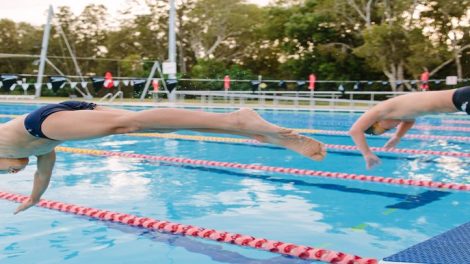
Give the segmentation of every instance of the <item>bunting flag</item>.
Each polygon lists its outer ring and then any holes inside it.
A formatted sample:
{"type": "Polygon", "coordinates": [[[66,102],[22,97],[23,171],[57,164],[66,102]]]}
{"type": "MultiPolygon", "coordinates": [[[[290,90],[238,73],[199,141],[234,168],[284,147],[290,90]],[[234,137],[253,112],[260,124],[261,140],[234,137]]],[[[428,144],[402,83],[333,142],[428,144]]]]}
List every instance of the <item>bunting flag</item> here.
{"type": "Polygon", "coordinates": [[[3,83],[4,82],[0,81],[0,90],[3,86],[3,83]]]}
{"type": "MultiPolygon", "coordinates": [[[[17,75],[7,74],[3,74],[5,75],[0,75],[0,80],[2,81],[3,85],[2,87],[4,91],[10,91],[12,86],[16,86],[16,83],[18,79],[18,77],[17,75]]],[[[14,90],[14,87],[13,88],[14,90]]]]}
{"type": "Polygon", "coordinates": [[[51,84],[52,89],[54,92],[55,93],[60,89],[64,87],[67,81],[67,79],[63,76],[52,76],[48,78],[51,84]]]}
{"type": "Polygon", "coordinates": [[[167,79],[169,80],[165,80],[167,88],[168,89],[170,93],[177,87],[178,81],[175,79],[167,79]]]}
{"type": "Polygon", "coordinates": [[[146,81],[147,80],[141,79],[139,80],[134,80],[133,83],[133,87],[136,89],[143,89],[145,85],[146,81]]]}
{"type": "Polygon", "coordinates": [[[304,88],[306,84],[306,82],[304,81],[298,81],[296,82],[297,86],[297,90],[300,90],[304,88]]]}
{"type": "Polygon", "coordinates": [[[118,87],[120,83],[120,82],[121,81],[117,80],[113,82],[114,87],[118,87]]]}
{"type": "Polygon", "coordinates": [[[134,87],[134,96],[139,98],[142,93],[145,86],[146,80],[144,79],[137,79],[139,80],[134,80],[131,82],[133,87],[134,87]]]}
{"type": "Polygon", "coordinates": [[[70,82],[70,85],[71,89],[75,89],[77,87],[78,83],[76,82],[70,82]]]}
{"type": "Polygon", "coordinates": [[[15,83],[10,87],[10,91],[12,91],[16,88],[17,84],[15,83]]]}
{"type": "Polygon", "coordinates": [[[95,90],[95,92],[97,92],[103,88],[104,86],[105,79],[102,77],[90,77],[91,81],[92,81],[92,85],[95,90]]]}
{"type": "Polygon", "coordinates": [[[123,84],[126,86],[128,86],[130,81],[128,80],[123,80],[123,84]]]}
{"type": "Polygon", "coordinates": [[[354,85],[353,89],[356,91],[357,91],[361,90],[360,82],[356,82],[354,85]]]}
{"type": "Polygon", "coordinates": [[[86,89],[88,84],[87,82],[81,82],[80,84],[83,89],[86,89]]]}
{"type": "Polygon", "coordinates": [[[286,89],[287,88],[287,84],[284,80],[280,80],[282,81],[279,81],[278,86],[281,88],[286,89]]]}
{"type": "Polygon", "coordinates": [[[52,84],[51,83],[47,83],[46,85],[49,90],[53,89],[52,88],[52,84]]]}
{"type": "Polygon", "coordinates": [[[39,90],[41,88],[42,84],[38,83],[35,83],[34,86],[36,90],[39,90]]]}
{"type": "Polygon", "coordinates": [[[24,91],[25,91],[29,88],[30,84],[26,83],[24,83],[21,85],[24,91]]]}

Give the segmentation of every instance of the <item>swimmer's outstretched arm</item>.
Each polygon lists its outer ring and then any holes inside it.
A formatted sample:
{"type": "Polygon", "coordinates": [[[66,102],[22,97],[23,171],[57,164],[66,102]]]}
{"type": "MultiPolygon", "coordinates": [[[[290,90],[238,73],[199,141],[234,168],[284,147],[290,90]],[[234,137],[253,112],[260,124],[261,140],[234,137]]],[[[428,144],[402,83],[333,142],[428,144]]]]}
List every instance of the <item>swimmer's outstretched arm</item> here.
{"type": "Polygon", "coordinates": [[[392,136],[384,146],[386,148],[393,148],[399,143],[401,139],[415,123],[415,120],[406,120],[408,121],[403,121],[398,125],[396,133],[392,136]]]}
{"type": "Polygon", "coordinates": [[[376,122],[380,121],[382,119],[381,115],[381,111],[373,108],[363,114],[352,126],[349,131],[349,134],[352,138],[355,144],[358,148],[364,158],[366,163],[366,167],[369,169],[376,165],[380,163],[380,159],[372,152],[366,140],[365,131],[376,122]]]}
{"type": "Polygon", "coordinates": [[[16,210],[14,214],[24,211],[33,206],[39,202],[41,197],[48,187],[52,173],[56,158],[55,150],[51,152],[37,157],[37,170],[34,177],[33,189],[30,198],[22,203],[16,210]]]}

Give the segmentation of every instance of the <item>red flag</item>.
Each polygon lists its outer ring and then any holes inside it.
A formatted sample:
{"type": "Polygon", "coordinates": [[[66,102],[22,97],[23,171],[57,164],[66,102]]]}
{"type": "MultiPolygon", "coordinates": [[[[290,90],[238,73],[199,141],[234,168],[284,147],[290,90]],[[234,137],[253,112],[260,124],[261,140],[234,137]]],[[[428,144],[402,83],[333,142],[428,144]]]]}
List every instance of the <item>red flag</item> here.
{"type": "Polygon", "coordinates": [[[421,79],[421,83],[420,88],[423,90],[429,90],[429,86],[428,82],[429,78],[429,73],[430,72],[426,71],[422,73],[420,79],[421,79]]]}
{"type": "Polygon", "coordinates": [[[308,89],[313,90],[315,89],[316,76],[314,74],[310,74],[309,77],[309,84],[308,89]]]}
{"type": "Polygon", "coordinates": [[[154,87],[154,92],[158,92],[159,90],[159,81],[157,80],[153,80],[152,83],[153,89],[154,87]]]}
{"type": "Polygon", "coordinates": [[[227,74],[224,78],[224,90],[227,91],[230,89],[231,81],[229,76],[227,74]]]}
{"type": "Polygon", "coordinates": [[[112,74],[110,72],[106,72],[105,74],[105,78],[104,85],[103,83],[104,88],[110,89],[114,87],[113,79],[112,78],[112,74]]]}

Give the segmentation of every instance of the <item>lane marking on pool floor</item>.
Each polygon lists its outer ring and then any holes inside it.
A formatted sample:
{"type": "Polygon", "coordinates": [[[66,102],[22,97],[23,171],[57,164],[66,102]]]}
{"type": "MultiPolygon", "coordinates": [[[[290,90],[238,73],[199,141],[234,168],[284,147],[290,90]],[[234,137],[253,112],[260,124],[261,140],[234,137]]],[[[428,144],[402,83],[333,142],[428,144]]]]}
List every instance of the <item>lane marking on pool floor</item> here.
{"type": "MultiPolygon", "coordinates": [[[[187,236],[191,236],[203,239],[217,242],[233,244],[241,246],[304,259],[321,261],[326,263],[347,264],[378,264],[377,259],[369,258],[363,258],[355,255],[321,248],[317,248],[261,238],[257,238],[252,236],[211,229],[190,225],[181,224],[163,220],[159,220],[146,217],[139,217],[131,214],[121,213],[70,204],[54,201],[42,199],[37,205],[39,207],[88,217],[94,219],[119,223],[130,226],[148,229],[148,230],[187,236]]],[[[0,199],[21,203],[30,198],[27,196],[4,192],[0,192],[0,199]]]]}
{"type": "MultiPolygon", "coordinates": [[[[234,143],[241,144],[267,146],[271,146],[270,144],[266,144],[255,140],[238,138],[220,137],[185,135],[170,133],[171,134],[153,133],[134,133],[130,134],[125,134],[129,136],[145,137],[149,137],[171,139],[179,139],[197,141],[202,141],[224,143],[234,143]]],[[[436,155],[435,156],[463,157],[470,157],[470,152],[437,151],[431,150],[421,150],[415,149],[395,148],[371,147],[372,151],[388,153],[409,154],[436,155]]],[[[356,146],[333,144],[326,144],[327,149],[332,149],[345,151],[352,152],[350,151],[358,152],[358,148],[356,146]]]]}
{"type": "MultiPolygon", "coordinates": [[[[470,142],[470,137],[466,136],[456,136],[434,135],[430,135],[410,134],[406,134],[403,138],[407,139],[424,140],[453,140],[457,141],[470,142]]],[[[305,129],[295,128],[290,128],[300,133],[316,134],[323,135],[349,136],[348,131],[332,130],[305,129]]],[[[20,116],[17,115],[0,114],[0,117],[10,118],[14,118],[20,116]]],[[[373,136],[380,138],[386,138],[394,135],[391,133],[386,133],[379,136],[373,136]]],[[[469,127],[468,130],[462,130],[465,131],[470,131],[469,127]]],[[[462,127],[457,127],[458,130],[462,127]]],[[[433,127],[438,127],[437,125],[433,127]]],[[[461,129],[457,131],[462,131],[461,129]]],[[[429,126],[432,127],[434,126],[429,126]]]]}
{"type": "Polygon", "coordinates": [[[355,174],[336,172],[332,172],[292,168],[269,166],[253,164],[246,164],[231,162],[224,162],[207,160],[203,160],[178,157],[160,156],[111,151],[65,147],[55,147],[57,151],[70,153],[109,157],[132,158],[165,163],[178,164],[185,164],[206,167],[219,167],[244,170],[255,170],[302,176],[315,177],[319,177],[336,179],[360,181],[386,184],[408,186],[430,188],[447,190],[464,191],[470,191],[470,184],[449,183],[430,181],[374,176],[359,174],[355,174]]]}

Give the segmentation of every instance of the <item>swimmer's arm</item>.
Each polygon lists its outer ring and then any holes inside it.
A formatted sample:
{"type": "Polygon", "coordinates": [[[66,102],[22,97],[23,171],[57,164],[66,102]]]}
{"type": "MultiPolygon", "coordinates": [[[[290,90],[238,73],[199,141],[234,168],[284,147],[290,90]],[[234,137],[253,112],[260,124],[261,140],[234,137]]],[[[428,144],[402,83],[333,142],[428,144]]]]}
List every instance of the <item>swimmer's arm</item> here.
{"type": "Polygon", "coordinates": [[[403,121],[398,125],[397,130],[394,136],[400,138],[402,138],[412,127],[415,123],[415,120],[405,120],[407,121],[403,121]]]}
{"type": "Polygon", "coordinates": [[[380,164],[380,160],[371,150],[367,143],[365,135],[365,131],[376,122],[382,120],[383,117],[380,110],[373,108],[361,116],[353,125],[349,131],[349,133],[357,147],[363,156],[366,163],[366,168],[369,169],[379,164],[380,164]]]}
{"type": "Polygon", "coordinates": [[[379,110],[371,109],[362,115],[352,126],[349,131],[349,133],[357,147],[364,156],[372,153],[367,143],[365,135],[365,131],[371,126],[382,119],[382,116],[379,110]]]}
{"type": "Polygon", "coordinates": [[[39,202],[41,197],[48,187],[52,173],[56,158],[55,151],[51,152],[37,157],[37,170],[34,177],[33,189],[30,198],[21,204],[17,209],[15,213],[16,214],[29,208],[33,206],[39,202]]]}
{"type": "Polygon", "coordinates": [[[402,121],[398,126],[396,132],[388,141],[385,145],[384,147],[387,148],[392,148],[396,146],[404,135],[410,130],[415,123],[415,120],[405,120],[407,121],[402,121]]]}

